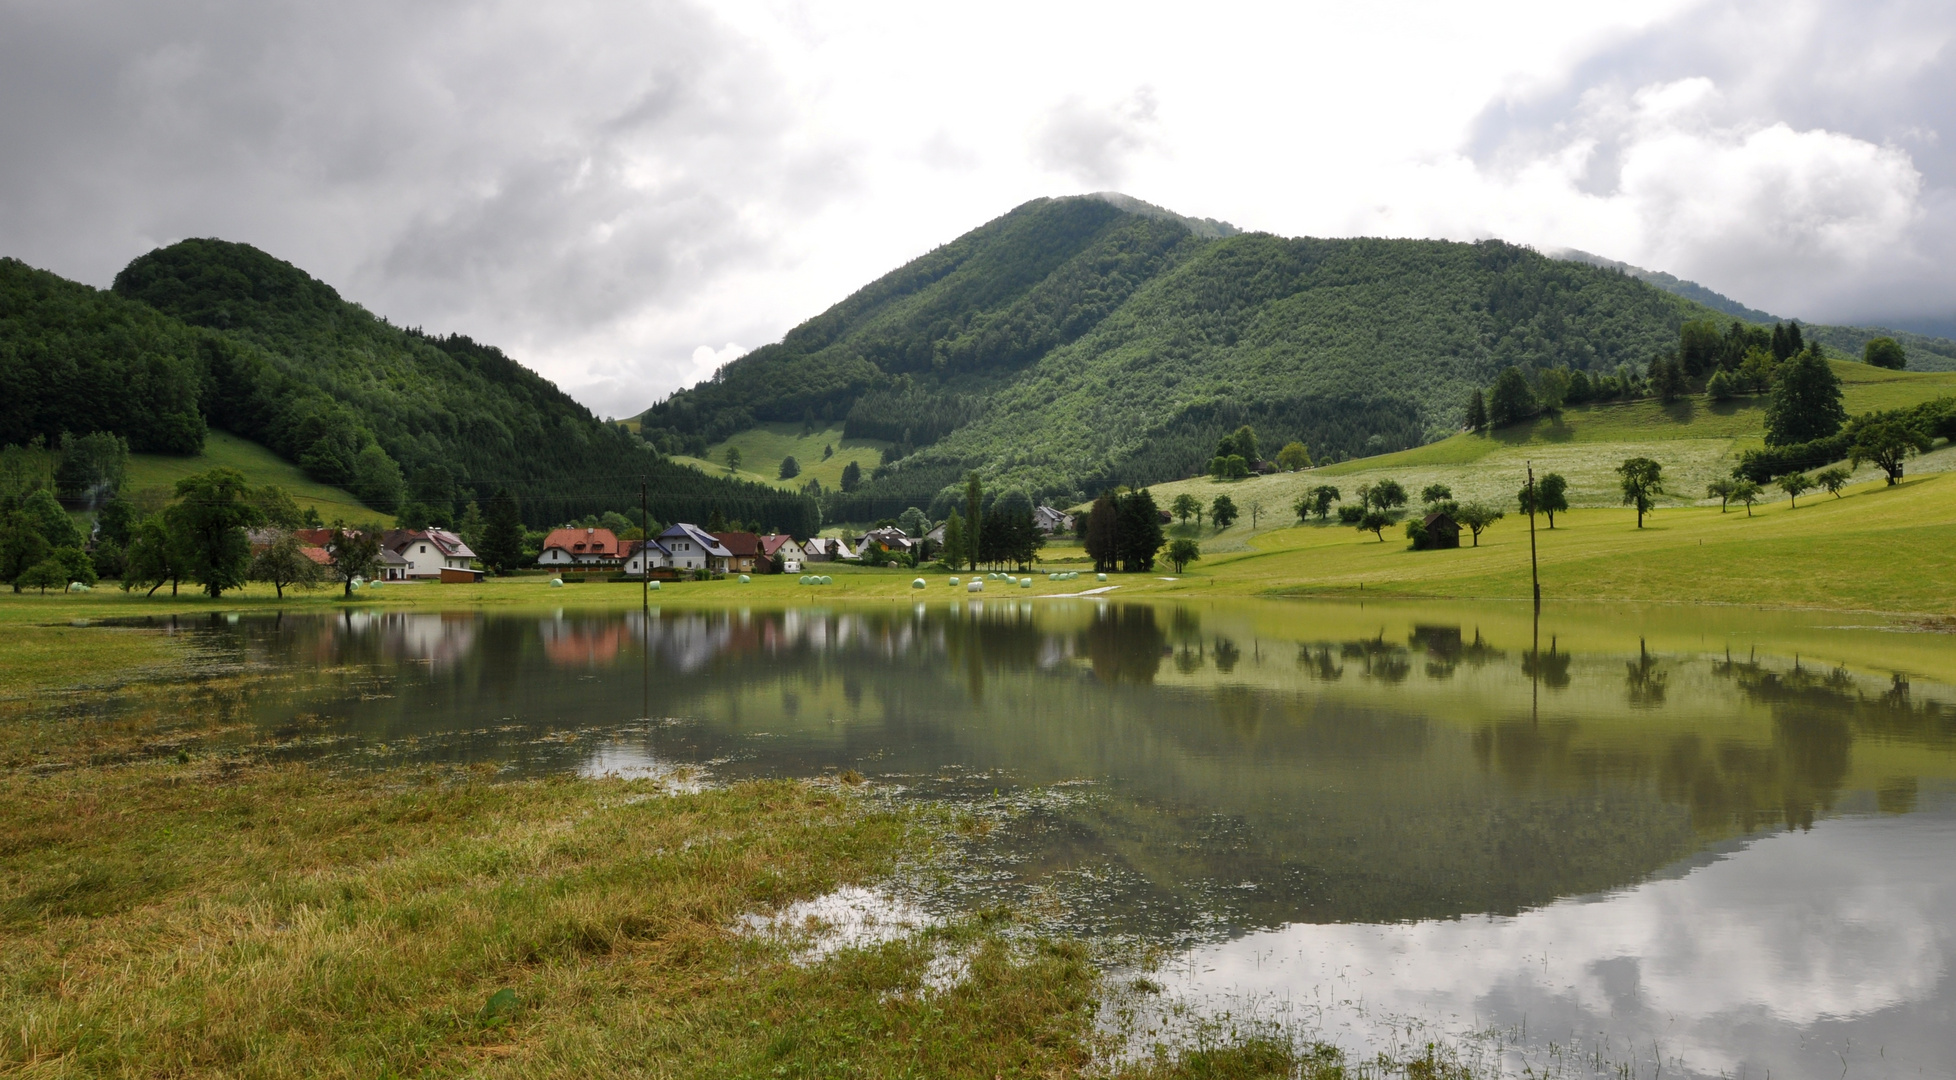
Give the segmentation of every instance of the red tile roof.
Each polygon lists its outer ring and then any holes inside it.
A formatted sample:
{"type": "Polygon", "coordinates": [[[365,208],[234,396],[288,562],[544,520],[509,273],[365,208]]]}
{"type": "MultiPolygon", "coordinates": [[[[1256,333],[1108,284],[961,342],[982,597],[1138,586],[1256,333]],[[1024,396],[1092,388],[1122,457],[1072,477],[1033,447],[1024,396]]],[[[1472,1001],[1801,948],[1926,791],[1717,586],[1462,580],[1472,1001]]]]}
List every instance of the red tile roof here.
{"type": "Polygon", "coordinates": [[[771,558],[786,544],[793,541],[793,536],[786,534],[768,534],[760,538],[761,552],[771,558]]]}
{"type": "Polygon", "coordinates": [[[551,530],[543,544],[543,549],[559,548],[573,555],[593,555],[608,558],[624,558],[624,549],[612,531],[605,528],[568,527],[551,530]]]}
{"type": "Polygon", "coordinates": [[[715,538],[733,557],[749,557],[761,555],[760,537],[750,532],[726,532],[713,534],[715,538]]]}

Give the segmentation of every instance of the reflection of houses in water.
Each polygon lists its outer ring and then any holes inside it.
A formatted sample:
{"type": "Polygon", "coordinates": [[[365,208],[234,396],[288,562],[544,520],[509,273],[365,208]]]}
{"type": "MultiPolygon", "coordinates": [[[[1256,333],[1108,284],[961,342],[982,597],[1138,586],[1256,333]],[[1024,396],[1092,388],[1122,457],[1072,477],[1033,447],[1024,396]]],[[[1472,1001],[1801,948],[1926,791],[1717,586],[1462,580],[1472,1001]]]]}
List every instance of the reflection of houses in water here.
{"type": "Polygon", "coordinates": [[[629,639],[630,629],[626,623],[608,618],[602,620],[570,622],[561,619],[540,623],[539,634],[546,656],[555,667],[604,667],[615,662],[624,643],[629,639]]]}
{"type": "Polygon", "coordinates": [[[480,631],[480,616],[470,613],[347,612],[342,621],[343,629],[352,637],[376,636],[391,656],[428,663],[433,669],[445,668],[463,659],[476,647],[480,631]]]}

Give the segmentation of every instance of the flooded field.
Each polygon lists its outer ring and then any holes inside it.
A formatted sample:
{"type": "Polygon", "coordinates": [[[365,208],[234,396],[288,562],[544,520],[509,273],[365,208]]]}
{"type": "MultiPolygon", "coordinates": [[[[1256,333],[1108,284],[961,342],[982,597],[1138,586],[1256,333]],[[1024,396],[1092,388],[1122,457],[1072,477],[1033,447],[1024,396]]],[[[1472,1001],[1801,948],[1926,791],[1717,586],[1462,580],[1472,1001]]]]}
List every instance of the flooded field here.
{"type": "Polygon", "coordinates": [[[1015,903],[1051,930],[1093,938],[1133,961],[1135,993],[1107,1021],[1140,1041],[1223,1014],[1282,1026],[1361,1050],[1443,1038],[1484,1063],[1581,1075],[1956,1076],[1956,645],[1932,628],[1743,609],[1552,607],[1536,621],[1524,605],[1219,603],[1183,606],[933,597],[922,603],[706,612],[351,613],[196,624],[213,648],[266,674],[233,708],[286,754],[348,767],[458,762],[514,775],[663,773],[694,766],[707,780],[857,771],[881,789],[987,807],[1001,826],[971,849],[936,904],[1015,903]]]}

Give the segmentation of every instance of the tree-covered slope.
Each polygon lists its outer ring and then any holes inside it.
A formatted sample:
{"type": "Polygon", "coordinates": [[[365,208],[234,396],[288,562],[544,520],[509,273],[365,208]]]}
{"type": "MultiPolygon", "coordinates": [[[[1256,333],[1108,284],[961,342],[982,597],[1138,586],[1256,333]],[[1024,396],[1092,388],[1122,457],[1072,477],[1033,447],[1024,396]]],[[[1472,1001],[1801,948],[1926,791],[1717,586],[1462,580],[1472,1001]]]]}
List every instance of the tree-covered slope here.
{"type": "Polygon", "coordinates": [[[1614,369],[1674,348],[1681,323],[1717,313],[1613,270],[1559,261],[1505,243],[1292,239],[1208,227],[1117,196],[1035,200],[895,271],[770,345],[727,365],[709,382],[674,395],[643,416],[647,437],[694,451],[759,422],[845,420],[849,434],[894,442],[888,461],[853,495],[828,494],[830,516],[857,521],[952,500],[951,488],[968,468],[1035,495],[1066,497],[1110,483],[1148,483],[1200,470],[1220,433],[1250,422],[1271,446],[1298,438],[1321,457],[1374,453],[1418,444],[1457,427],[1467,394],[1508,364],[1614,369]]]}
{"type": "Polygon", "coordinates": [[[160,313],[7,258],[0,260],[0,402],[0,445],[21,444],[39,437],[54,445],[64,431],[113,430],[125,436],[136,452],[195,453],[204,442],[205,422],[199,410],[201,382],[200,334],[160,313]]]}
{"type": "Polygon", "coordinates": [[[921,446],[970,419],[1001,380],[1055,348],[1079,337],[1120,306],[1140,286],[1199,242],[1181,221],[1123,211],[1102,198],[1037,199],[909,263],[789,332],[779,344],[765,346],[723,368],[712,379],[650,408],[640,419],[647,439],[716,441],[760,421],[845,420],[851,436],[886,439],[921,446]]]}
{"type": "Polygon", "coordinates": [[[0,386],[19,407],[7,410],[4,441],[104,429],[126,434],[135,449],[195,454],[206,423],[264,444],[322,483],[345,487],[383,514],[416,500],[446,516],[459,503],[505,487],[517,494],[532,525],[637,505],[641,481],[649,487],[655,517],[706,520],[716,508],[730,518],[786,529],[811,530],[817,520],[813,501],[764,486],[735,483],[670,463],[628,431],[600,421],[550,383],[493,348],[458,336],[436,338],[390,325],[289,264],[248,246],[215,240],[190,240],[141,256],[119,274],[111,291],[99,291],[10,261],[0,262],[0,386]]]}

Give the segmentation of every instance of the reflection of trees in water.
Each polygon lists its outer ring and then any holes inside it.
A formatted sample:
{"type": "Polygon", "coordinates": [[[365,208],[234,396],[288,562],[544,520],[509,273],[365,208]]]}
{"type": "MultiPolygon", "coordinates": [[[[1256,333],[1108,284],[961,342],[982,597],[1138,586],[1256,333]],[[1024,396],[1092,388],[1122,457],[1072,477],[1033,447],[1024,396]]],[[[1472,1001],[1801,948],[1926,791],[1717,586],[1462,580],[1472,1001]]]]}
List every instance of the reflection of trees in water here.
{"type": "Polygon", "coordinates": [[[1344,659],[1357,661],[1361,666],[1361,672],[1365,677],[1391,684],[1403,683],[1411,673],[1409,650],[1402,646],[1386,643],[1382,630],[1377,637],[1344,643],[1341,648],[1341,654],[1344,659]]]}
{"type": "Polygon", "coordinates": [[[1335,681],[1343,677],[1343,666],[1337,660],[1330,645],[1324,644],[1303,644],[1298,647],[1297,666],[1316,678],[1325,681],[1335,681]]]}
{"type": "Polygon", "coordinates": [[[1214,660],[1217,671],[1224,674],[1232,673],[1241,659],[1242,651],[1232,639],[1218,637],[1214,644],[1214,660]]]}
{"type": "Polygon", "coordinates": [[[1089,627],[1081,635],[1081,651],[1088,657],[1093,673],[1103,682],[1152,684],[1167,646],[1166,636],[1156,620],[1156,612],[1151,606],[1108,606],[1099,609],[1089,627]]]}
{"type": "Polygon", "coordinates": [[[1570,669],[1572,654],[1558,652],[1558,636],[1551,635],[1550,649],[1545,653],[1532,649],[1522,654],[1522,674],[1531,679],[1538,679],[1542,685],[1558,690],[1568,688],[1571,682],[1570,669]]]}
{"type": "Polygon", "coordinates": [[[1659,670],[1659,661],[1649,653],[1641,638],[1638,658],[1627,663],[1626,691],[1629,704],[1634,708],[1654,708],[1664,705],[1669,676],[1659,670]]]}

